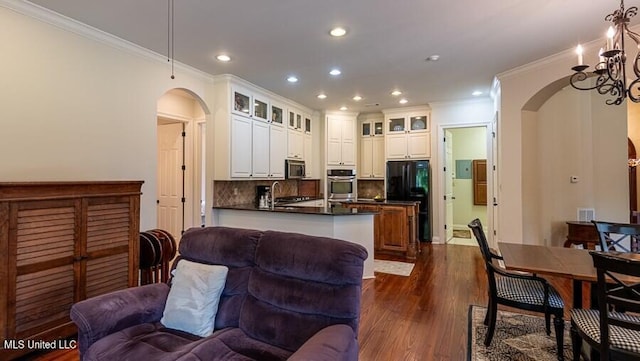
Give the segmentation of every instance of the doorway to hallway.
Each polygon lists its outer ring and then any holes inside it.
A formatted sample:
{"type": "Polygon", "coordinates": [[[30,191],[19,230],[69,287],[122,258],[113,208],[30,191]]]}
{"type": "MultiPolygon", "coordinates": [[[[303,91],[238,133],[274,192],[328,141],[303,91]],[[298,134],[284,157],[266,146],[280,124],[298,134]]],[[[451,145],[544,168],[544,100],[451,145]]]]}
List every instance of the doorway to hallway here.
{"type": "Polygon", "coordinates": [[[445,210],[445,243],[451,244],[478,246],[467,225],[472,219],[479,218],[484,226],[488,225],[487,178],[487,165],[488,153],[487,130],[486,126],[444,128],[444,161],[445,166],[444,189],[445,200],[444,204],[445,210]]]}

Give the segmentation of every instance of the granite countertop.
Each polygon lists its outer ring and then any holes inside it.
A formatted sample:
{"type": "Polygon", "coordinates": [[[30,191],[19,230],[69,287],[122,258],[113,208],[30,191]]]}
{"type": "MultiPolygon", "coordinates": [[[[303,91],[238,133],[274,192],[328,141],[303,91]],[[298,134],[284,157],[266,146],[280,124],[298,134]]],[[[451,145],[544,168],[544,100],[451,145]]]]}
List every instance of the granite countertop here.
{"type": "Polygon", "coordinates": [[[421,202],[417,201],[400,201],[392,200],[376,201],[372,199],[360,198],[359,198],[355,201],[350,202],[348,203],[359,204],[369,204],[390,205],[405,205],[409,206],[418,204],[421,202]]]}
{"type": "Polygon", "coordinates": [[[372,211],[365,211],[341,207],[298,207],[289,205],[287,206],[277,206],[273,209],[268,209],[258,208],[255,204],[251,203],[252,204],[245,204],[222,206],[215,206],[211,208],[216,209],[241,210],[250,211],[284,213],[306,214],[315,215],[341,216],[371,214],[375,214],[378,212],[372,211]]]}

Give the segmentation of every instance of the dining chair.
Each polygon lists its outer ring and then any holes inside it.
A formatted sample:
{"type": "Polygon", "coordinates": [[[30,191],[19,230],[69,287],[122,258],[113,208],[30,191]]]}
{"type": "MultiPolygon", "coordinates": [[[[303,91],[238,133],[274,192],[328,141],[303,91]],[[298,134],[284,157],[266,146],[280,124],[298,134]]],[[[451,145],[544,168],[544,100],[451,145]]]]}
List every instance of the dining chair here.
{"type": "Polygon", "coordinates": [[[501,256],[495,253],[490,249],[480,219],[475,219],[467,225],[472,231],[477,241],[484,260],[489,286],[489,299],[484,322],[488,329],[484,342],[486,346],[490,345],[495,329],[497,314],[497,308],[498,304],[525,310],[543,313],[545,317],[546,334],[550,335],[550,322],[551,314],[554,314],[554,326],[557,345],[558,360],[563,360],[563,342],[564,324],[563,320],[564,304],[562,297],[545,279],[532,274],[516,273],[508,272],[500,267],[494,260],[502,260],[501,256]]]}
{"type": "Polygon", "coordinates": [[[571,331],[573,354],[573,360],[579,360],[583,340],[599,353],[600,360],[607,361],[611,359],[622,360],[640,360],[640,279],[630,280],[621,275],[640,277],[640,255],[611,251],[606,252],[598,251],[590,251],[594,265],[597,270],[597,283],[598,309],[575,309],[571,311],[571,331]]]}
{"type": "Polygon", "coordinates": [[[601,250],[606,251],[631,252],[636,253],[640,251],[640,224],[633,224],[617,223],[598,221],[593,220],[592,222],[595,226],[599,234],[599,237],[601,250]]]}

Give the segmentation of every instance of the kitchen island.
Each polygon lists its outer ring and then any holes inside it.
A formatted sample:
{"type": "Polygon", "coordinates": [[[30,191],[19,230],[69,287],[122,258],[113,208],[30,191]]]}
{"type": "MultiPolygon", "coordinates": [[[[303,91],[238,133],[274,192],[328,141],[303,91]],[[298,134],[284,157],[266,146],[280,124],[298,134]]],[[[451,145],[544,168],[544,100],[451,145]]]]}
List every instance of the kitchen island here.
{"type": "Polygon", "coordinates": [[[364,263],[363,278],[374,278],[373,260],[374,250],[374,220],[375,212],[339,207],[307,207],[281,206],[270,209],[257,208],[254,204],[241,204],[243,205],[219,206],[214,206],[212,210],[212,219],[213,225],[246,228],[261,230],[274,230],[299,233],[340,239],[362,245],[368,251],[368,257],[364,263]]]}
{"type": "Polygon", "coordinates": [[[347,208],[356,209],[360,211],[370,211],[375,213],[374,220],[374,250],[375,254],[387,254],[403,256],[410,261],[415,260],[419,251],[418,242],[418,224],[419,202],[411,201],[379,201],[359,199],[356,201],[342,204],[347,208]]]}

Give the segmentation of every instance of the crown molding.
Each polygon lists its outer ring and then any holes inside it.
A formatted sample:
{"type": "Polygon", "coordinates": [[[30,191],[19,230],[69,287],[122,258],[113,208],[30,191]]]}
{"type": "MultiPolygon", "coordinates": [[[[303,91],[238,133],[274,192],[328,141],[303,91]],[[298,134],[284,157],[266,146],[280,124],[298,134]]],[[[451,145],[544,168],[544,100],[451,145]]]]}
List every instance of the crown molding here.
{"type": "MultiPolygon", "coordinates": [[[[0,6],[11,10],[23,15],[40,21],[83,37],[141,57],[162,64],[166,64],[167,60],[166,55],[160,54],[111,34],[55,12],[25,0],[0,0],[0,6]]],[[[174,62],[175,68],[181,71],[206,80],[212,80],[212,75],[179,62],[174,62]]]]}

